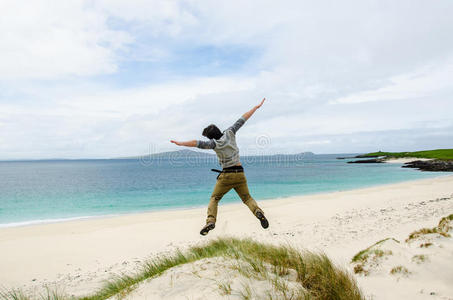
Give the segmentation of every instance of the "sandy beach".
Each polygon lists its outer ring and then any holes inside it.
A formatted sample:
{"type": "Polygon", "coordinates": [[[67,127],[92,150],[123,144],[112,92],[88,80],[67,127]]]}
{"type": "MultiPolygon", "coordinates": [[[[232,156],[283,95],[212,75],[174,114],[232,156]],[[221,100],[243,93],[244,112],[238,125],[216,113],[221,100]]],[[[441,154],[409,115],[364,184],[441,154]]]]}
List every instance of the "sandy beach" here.
{"type": "Polygon", "coordinates": [[[412,162],[417,161],[429,161],[433,159],[421,158],[408,157],[404,157],[402,158],[389,158],[385,159],[384,163],[390,163],[403,164],[412,162]]]}
{"type": "MultiPolygon", "coordinates": [[[[352,271],[351,259],[356,253],[380,240],[390,237],[403,240],[412,232],[423,227],[434,227],[440,218],[453,213],[453,175],[434,178],[346,191],[259,201],[270,222],[270,229],[264,230],[243,204],[220,204],[216,228],[205,237],[199,236],[199,230],[204,223],[206,208],[146,213],[66,222],[0,229],[0,281],[4,288],[21,288],[28,292],[39,291],[43,285],[55,287],[69,294],[84,295],[94,291],[102,285],[103,281],[115,275],[134,271],[144,260],[216,238],[220,236],[251,237],[259,241],[277,244],[289,244],[301,248],[324,252],[337,264],[352,271]]],[[[378,299],[398,299],[398,289],[390,297],[377,280],[357,275],[358,282],[366,295],[378,299]]],[[[421,295],[419,290],[401,281],[401,296],[421,295]]],[[[439,294],[438,299],[450,299],[453,295],[453,286],[439,294]]],[[[398,286],[398,280],[393,285],[387,283],[386,287],[398,286]]],[[[435,293],[430,299],[437,299],[435,293]]]]}

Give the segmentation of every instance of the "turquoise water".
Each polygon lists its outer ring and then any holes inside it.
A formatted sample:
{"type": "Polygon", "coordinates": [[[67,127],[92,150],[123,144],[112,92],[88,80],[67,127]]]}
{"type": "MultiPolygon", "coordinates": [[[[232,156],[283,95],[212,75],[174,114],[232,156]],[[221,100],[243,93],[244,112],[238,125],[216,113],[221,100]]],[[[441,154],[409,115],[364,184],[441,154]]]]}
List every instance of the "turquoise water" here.
{"type": "MultiPolygon", "coordinates": [[[[151,161],[129,160],[97,160],[0,162],[0,226],[12,226],[74,218],[193,207],[206,206],[216,180],[216,173],[211,172],[210,168],[219,168],[214,159],[198,159],[186,160],[175,158],[151,161]]],[[[283,158],[270,156],[242,158],[252,196],[259,200],[332,191],[336,191],[445,175],[445,173],[424,172],[402,168],[400,164],[347,164],[345,160],[337,160],[335,155],[318,155],[305,157],[289,156],[283,158]]],[[[232,191],[222,199],[222,203],[240,202],[239,197],[232,191]]]]}

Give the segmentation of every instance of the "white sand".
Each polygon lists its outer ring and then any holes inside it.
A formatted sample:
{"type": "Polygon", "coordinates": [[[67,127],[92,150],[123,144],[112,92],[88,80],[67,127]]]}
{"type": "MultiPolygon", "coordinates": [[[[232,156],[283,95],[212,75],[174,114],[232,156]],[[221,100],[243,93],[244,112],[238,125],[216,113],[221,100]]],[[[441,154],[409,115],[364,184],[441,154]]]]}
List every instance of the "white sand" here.
{"type": "MultiPolygon", "coordinates": [[[[371,294],[379,295],[381,299],[453,299],[453,239],[436,233],[422,235],[417,238],[408,241],[402,240],[398,241],[391,239],[372,247],[371,250],[379,249],[384,256],[377,256],[371,251],[365,262],[358,262],[353,264],[363,266],[367,274],[361,271],[362,276],[358,276],[358,280],[364,290],[371,294]]],[[[449,236],[452,232],[453,221],[450,221],[449,236]]],[[[429,227],[430,228],[437,226],[437,222],[429,227]]]]}
{"type": "MultiPolygon", "coordinates": [[[[336,263],[351,269],[350,260],[354,254],[381,239],[392,236],[403,241],[411,231],[424,227],[433,227],[441,217],[453,213],[453,175],[436,178],[355,190],[263,201],[259,201],[271,224],[269,230],[263,230],[244,204],[220,205],[216,229],[206,237],[201,237],[198,233],[205,220],[206,208],[140,214],[22,227],[0,229],[0,281],[4,287],[22,287],[29,291],[45,284],[52,286],[56,285],[70,294],[81,295],[93,291],[102,284],[102,280],[109,278],[115,274],[132,271],[145,259],[162,252],[169,252],[224,235],[239,237],[253,237],[258,240],[273,243],[287,243],[312,250],[325,251],[336,263]]],[[[379,299],[389,299],[380,287],[369,288],[369,284],[358,281],[379,299]]],[[[182,290],[191,291],[191,285],[181,282],[182,290]]],[[[411,287],[401,284],[400,288],[406,289],[409,294],[420,291],[410,291],[411,287]]]]}
{"type": "Polygon", "coordinates": [[[433,159],[423,158],[417,158],[409,157],[405,157],[403,158],[389,158],[385,160],[385,163],[392,163],[403,164],[415,161],[428,161],[433,159]]]}

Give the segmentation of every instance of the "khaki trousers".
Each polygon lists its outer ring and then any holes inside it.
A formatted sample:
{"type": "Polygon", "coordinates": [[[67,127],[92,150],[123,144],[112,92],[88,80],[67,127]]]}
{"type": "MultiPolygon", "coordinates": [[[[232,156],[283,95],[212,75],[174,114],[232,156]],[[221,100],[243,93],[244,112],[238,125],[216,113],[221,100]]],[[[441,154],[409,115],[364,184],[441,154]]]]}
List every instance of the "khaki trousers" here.
{"type": "Polygon", "coordinates": [[[207,223],[215,223],[217,218],[218,204],[222,197],[233,188],[242,200],[248,207],[254,215],[259,211],[264,214],[257,204],[255,200],[251,196],[247,185],[247,181],[244,172],[233,172],[229,173],[221,173],[218,178],[209,202],[207,213],[207,223]]]}

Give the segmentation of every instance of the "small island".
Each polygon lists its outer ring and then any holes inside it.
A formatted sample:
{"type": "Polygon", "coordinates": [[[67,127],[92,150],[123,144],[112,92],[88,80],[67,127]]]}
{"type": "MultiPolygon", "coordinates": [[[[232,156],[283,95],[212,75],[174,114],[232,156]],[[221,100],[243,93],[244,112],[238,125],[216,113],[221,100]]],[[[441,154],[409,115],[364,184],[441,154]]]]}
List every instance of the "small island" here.
{"type": "Polygon", "coordinates": [[[432,171],[449,172],[453,171],[453,149],[438,149],[432,150],[410,152],[383,152],[381,151],[358,155],[352,158],[360,158],[360,160],[349,161],[348,163],[375,163],[396,162],[403,163],[403,168],[414,168],[423,171],[432,171]]]}

